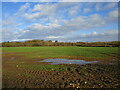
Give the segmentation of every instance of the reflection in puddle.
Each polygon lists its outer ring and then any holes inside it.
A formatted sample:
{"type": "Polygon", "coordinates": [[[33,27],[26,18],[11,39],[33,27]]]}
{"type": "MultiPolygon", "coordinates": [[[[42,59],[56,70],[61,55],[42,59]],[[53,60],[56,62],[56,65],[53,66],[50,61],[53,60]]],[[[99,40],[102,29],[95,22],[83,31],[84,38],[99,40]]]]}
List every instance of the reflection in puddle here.
{"type": "Polygon", "coordinates": [[[99,61],[88,61],[80,60],[76,60],[62,59],[46,59],[42,61],[39,62],[50,62],[50,64],[86,64],[93,63],[97,63],[99,61]]]}
{"type": "Polygon", "coordinates": [[[15,58],[16,57],[11,57],[10,60],[14,60],[15,58]]]}
{"type": "Polygon", "coordinates": [[[109,65],[118,65],[118,63],[109,63],[109,65]]]}

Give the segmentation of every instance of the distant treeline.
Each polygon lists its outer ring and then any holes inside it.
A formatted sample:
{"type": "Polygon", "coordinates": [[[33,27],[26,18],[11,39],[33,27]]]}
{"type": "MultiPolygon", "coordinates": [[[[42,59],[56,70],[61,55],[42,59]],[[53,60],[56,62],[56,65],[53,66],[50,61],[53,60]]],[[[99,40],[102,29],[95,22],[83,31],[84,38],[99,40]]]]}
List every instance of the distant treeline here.
{"type": "Polygon", "coordinates": [[[7,41],[9,42],[2,42],[1,45],[3,47],[27,47],[42,46],[74,46],[89,47],[119,47],[120,46],[119,42],[120,44],[120,41],[116,41],[106,42],[58,42],[57,40],[54,42],[51,40],[46,41],[42,40],[28,40],[30,41],[18,42],[17,41],[11,42],[7,41]]]}

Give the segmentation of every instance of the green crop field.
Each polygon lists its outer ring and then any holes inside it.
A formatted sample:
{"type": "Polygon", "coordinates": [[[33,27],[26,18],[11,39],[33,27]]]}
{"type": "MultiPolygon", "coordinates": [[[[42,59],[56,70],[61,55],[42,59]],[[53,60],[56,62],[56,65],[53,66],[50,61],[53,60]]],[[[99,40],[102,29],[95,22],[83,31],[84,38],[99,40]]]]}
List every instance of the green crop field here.
{"type": "Polygon", "coordinates": [[[115,64],[118,63],[119,54],[118,51],[118,47],[76,47],[78,46],[73,47],[69,46],[70,47],[4,47],[2,48],[3,74],[3,87],[13,88],[17,87],[19,88],[21,87],[26,88],[24,87],[32,88],[36,87],[37,88],[44,88],[46,87],[51,88],[55,87],[58,88],[62,88],[67,87],[65,88],[74,87],[83,87],[81,88],[88,87],[86,88],[92,87],[96,87],[96,88],[101,87],[118,87],[118,81],[117,83],[118,78],[117,74],[118,70],[118,66],[115,64]],[[93,64],[80,65],[74,64],[66,64],[50,65],[49,63],[45,62],[38,62],[43,60],[44,59],[48,59],[51,58],[56,58],[76,60],[96,61],[98,61],[101,63],[93,64]],[[109,63],[116,63],[114,64],[110,65],[109,63]],[[93,82],[94,83],[96,84],[93,86],[93,82]],[[72,83],[73,85],[70,84],[72,83]]]}
{"type": "Polygon", "coordinates": [[[116,56],[117,58],[118,52],[118,47],[6,47],[2,48],[2,51],[5,52],[13,52],[19,55],[19,54],[22,55],[22,52],[25,57],[26,55],[26,58],[32,58],[36,57],[35,58],[39,57],[40,59],[47,58],[51,58],[60,57],[67,56],[65,57],[73,56],[77,57],[78,55],[78,57],[82,56],[80,57],[91,58],[102,58],[110,56],[116,56]],[[27,54],[28,53],[30,54],[27,54]]]}

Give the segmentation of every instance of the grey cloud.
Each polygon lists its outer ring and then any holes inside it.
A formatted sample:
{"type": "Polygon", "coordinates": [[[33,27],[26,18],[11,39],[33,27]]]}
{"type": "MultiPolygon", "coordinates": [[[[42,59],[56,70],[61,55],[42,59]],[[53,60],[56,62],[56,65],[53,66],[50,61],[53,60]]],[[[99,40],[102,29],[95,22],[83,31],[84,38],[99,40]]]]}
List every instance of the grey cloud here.
{"type": "Polygon", "coordinates": [[[109,22],[114,23],[118,23],[118,9],[114,10],[108,13],[107,17],[104,18],[109,22]]]}
{"type": "MultiPolygon", "coordinates": [[[[16,13],[16,17],[18,13],[20,17],[21,14],[19,13],[23,13],[23,17],[29,20],[33,20],[31,21],[38,20],[47,18],[50,20],[48,24],[44,25],[43,25],[39,23],[34,23],[30,25],[29,25],[22,30],[17,32],[18,33],[13,32],[18,28],[14,28],[14,29],[10,31],[10,29],[6,30],[4,28],[3,34],[3,38],[4,40],[21,39],[50,39],[51,36],[52,37],[51,39],[53,40],[58,39],[62,41],[66,40],[66,41],[84,40],[86,41],[88,38],[88,41],[103,40],[106,38],[106,40],[115,40],[117,32],[116,34],[105,33],[103,34],[96,34],[95,36],[95,33],[91,35],[85,35],[87,36],[82,35],[76,36],[78,35],[72,35],[75,37],[70,36],[72,32],[75,32],[80,30],[84,30],[86,31],[90,29],[95,29],[101,27],[110,26],[112,22],[117,23],[116,21],[118,16],[117,17],[117,12],[116,10],[112,11],[106,16],[103,17],[98,14],[96,14],[88,16],[79,16],[68,21],[62,18],[62,13],[66,12],[66,7],[74,7],[82,5],[83,4],[73,3],[69,3],[65,2],[67,3],[63,3],[53,4],[52,6],[48,4],[44,5],[39,4],[35,5],[33,9],[31,9],[31,12],[24,12],[16,13]],[[59,14],[59,18],[57,17],[53,17],[57,14],[59,14]],[[59,22],[62,22],[63,24],[64,25],[60,25],[59,22]],[[59,8],[63,9],[60,12],[59,8]],[[29,30],[25,32],[22,32],[26,30],[29,30]],[[55,38],[55,37],[59,36],[59,38],[55,38]],[[45,38],[48,37],[50,37],[49,38],[45,38]],[[9,35],[7,34],[10,33],[9,35]],[[58,19],[62,19],[60,20],[58,19]]],[[[91,7],[97,3],[92,3],[88,5],[90,6],[86,6],[86,8],[91,7]]],[[[29,4],[27,4],[21,9],[27,9],[29,6],[29,4]]],[[[16,27],[16,24],[11,22],[6,22],[6,24],[15,24],[16,27]]],[[[107,8],[112,5],[109,5],[105,7],[107,8]]],[[[84,12],[88,12],[88,9],[87,11],[84,12]]],[[[72,11],[71,14],[73,13],[72,11]]],[[[101,5],[100,3],[99,5],[101,5]]]]}
{"type": "Polygon", "coordinates": [[[69,40],[73,41],[77,41],[75,40],[80,41],[85,41],[90,42],[103,41],[117,41],[118,39],[118,31],[116,30],[108,30],[107,32],[96,34],[91,33],[91,34],[82,35],[78,35],[71,37],[65,38],[66,41],[71,41],[69,40]]]}
{"type": "Polygon", "coordinates": [[[97,2],[95,5],[97,11],[104,11],[112,9],[116,6],[118,6],[118,2],[107,2],[106,5],[103,6],[101,2],[97,2]],[[102,7],[102,8],[101,9],[101,7],[102,7]]]}
{"type": "MultiPolygon", "coordinates": [[[[18,38],[28,38],[26,39],[33,38],[43,38],[49,36],[59,36],[57,35],[62,36],[69,35],[71,32],[76,31],[82,30],[86,30],[86,31],[90,29],[94,29],[100,27],[102,27],[110,25],[111,24],[107,22],[105,18],[103,18],[99,15],[97,14],[92,15],[87,17],[88,16],[80,16],[75,18],[70,21],[63,21],[63,25],[55,24],[51,24],[47,26],[43,25],[41,25],[38,23],[31,25],[26,27],[26,29],[30,30],[31,31],[27,32],[18,38]]],[[[91,37],[90,35],[88,38],[91,37]]]]}
{"type": "Polygon", "coordinates": [[[15,39],[17,37],[17,33],[15,33],[12,29],[8,28],[3,28],[2,31],[2,41],[7,41],[15,39]]]}

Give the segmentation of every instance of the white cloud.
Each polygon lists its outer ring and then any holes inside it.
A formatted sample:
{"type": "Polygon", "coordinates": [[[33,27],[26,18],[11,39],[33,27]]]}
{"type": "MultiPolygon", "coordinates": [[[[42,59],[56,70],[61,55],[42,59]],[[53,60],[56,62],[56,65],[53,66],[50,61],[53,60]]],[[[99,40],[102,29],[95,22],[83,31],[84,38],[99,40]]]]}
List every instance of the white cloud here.
{"type": "Polygon", "coordinates": [[[113,10],[115,11],[111,11],[109,14],[110,17],[117,18],[118,16],[118,10],[113,10]]]}
{"type": "Polygon", "coordinates": [[[26,19],[35,20],[36,19],[37,21],[37,18],[45,18],[43,17],[50,18],[56,18],[54,17],[59,18],[60,18],[64,16],[63,14],[69,10],[69,8],[73,9],[69,11],[70,16],[71,15],[74,13],[75,15],[77,12],[77,9],[79,9],[79,6],[82,4],[78,3],[71,3],[63,2],[61,3],[53,3],[55,4],[47,3],[43,4],[45,5],[41,4],[38,4],[34,5],[33,10],[32,8],[31,13],[26,13],[22,16],[26,18],[26,19]],[[75,9],[76,11],[74,11],[75,9]]]}
{"type": "Polygon", "coordinates": [[[97,35],[97,32],[94,32],[91,34],[96,35],[97,35]]]}
{"type": "Polygon", "coordinates": [[[88,13],[92,10],[90,8],[84,8],[83,13],[88,13]]]}
{"type": "Polygon", "coordinates": [[[118,2],[120,0],[96,0],[98,1],[92,0],[2,0],[2,2],[118,2]]]}
{"type": "MultiPolygon", "coordinates": [[[[68,35],[72,32],[76,32],[82,30],[86,30],[86,31],[90,29],[96,29],[94,28],[104,27],[110,25],[110,23],[109,23],[103,18],[99,15],[97,14],[93,14],[95,15],[87,16],[79,16],[69,21],[64,21],[63,19],[63,25],[59,25],[58,21],[55,22],[57,23],[49,23],[46,25],[42,25],[38,23],[33,24],[26,27],[26,29],[30,30],[20,37],[20,38],[23,37],[21,38],[25,37],[25,39],[28,33],[28,36],[33,36],[32,35],[35,37],[33,38],[39,38],[37,37],[42,38],[46,37],[48,38],[55,39],[53,38],[59,36],[57,35],[62,36],[68,35]],[[35,33],[36,35],[36,30],[37,31],[38,31],[36,36],[35,33]],[[52,36],[54,37],[51,37],[52,36]]],[[[85,37],[86,36],[92,37],[91,35],[96,36],[100,35],[95,31],[90,35],[83,35],[81,35],[85,37]]],[[[27,37],[28,39],[29,37],[27,37]]]]}
{"type": "Polygon", "coordinates": [[[7,14],[7,18],[6,16],[2,23],[2,41],[7,41],[12,40],[17,38],[24,33],[25,33],[23,30],[18,28],[18,26],[22,25],[22,23],[17,23],[16,18],[16,17],[8,15],[7,14]]]}
{"type": "Polygon", "coordinates": [[[98,1],[92,0],[61,0],[64,2],[118,2],[120,0],[96,0],[98,1]]]}
{"type": "Polygon", "coordinates": [[[26,30],[20,29],[18,30],[20,35],[20,33],[23,34],[29,31],[30,30],[26,30]]]}
{"type": "Polygon", "coordinates": [[[25,13],[23,17],[27,18],[25,19],[33,20],[39,17],[40,17],[40,13],[35,13],[31,14],[25,13]]]}
{"type": "Polygon", "coordinates": [[[58,39],[63,37],[60,36],[48,36],[44,38],[51,39],[58,39]]]}
{"type": "Polygon", "coordinates": [[[56,27],[57,26],[61,26],[59,24],[60,20],[52,17],[49,17],[49,23],[46,25],[54,25],[56,27]]]}
{"type": "Polygon", "coordinates": [[[36,31],[37,30],[37,31],[45,31],[45,32],[48,32],[53,29],[59,27],[61,25],[49,23],[47,25],[41,25],[42,24],[36,23],[26,27],[27,29],[36,31]],[[49,30],[49,31],[48,31],[49,30]]]}
{"type": "Polygon", "coordinates": [[[78,10],[81,8],[79,6],[75,6],[73,7],[69,10],[68,14],[71,16],[78,14],[78,10]]]}
{"type": "MultiPolygon", "coordinates": [[[[52,4],[51,6],[50,4],[45,4],[43,5],[43,4],[36,4],[32,10],[34,12],[34,11],[39,11],[39,14],[40,16],[49,16],[49,15],[53,15],[56,14],[54,13],[56,11],[56,8],[57,8],[57,4],[52,4]]],[[[38,12],[37,13],[38,13],[38,12]]],[[[35,14],[35,13],[34,14],[35,14]]]]}
{"type": "Polygon", "coordinates": [[[44,6],[45,5],[40,4],[36,4],[38,5],[35,5],[32,11],[41,11],[44,6]]]}
{"type": "Polygon", "coordinates": [[[25,5],[21,6],[19,10],[21,11],[24,10],[28,9],[30,7],[30,3],[25,3],[25,5]]]}
{"type": "MultiPolygon", "coordinates": [[[[83,6],[79,3],[68,3],[64,2],[66,3],[57,3],[51,4],[53,3],[47,3],[41,4],[41,3],[33,5],[33,8],[31,8],[29,3],[26,3],[20,8],[16,14],[11,17],[9,16],[11,19],[8,19],[6,17],[6,21],[3,21],[4,25],[12,26],[11,27],[9,27],[13,29],[9,29],[7,26],[4,30],[4,40],[21,39],[51,39],[53,40],[58,39],[62,41],[62,40],[66,40],[70,41],[70,39],[73,40],[87,40],[85,39],[89,38],[89,40],[99,39],[104,37],[105,38],[105,34],[107,36],[106,38],[111,37],[111,41],[114,35],[115,37],[116,33],[111,31],[112,33],[105,32],[103,33],[99,33],[93,29],[106,27],[112,25],[112,23],[117,23],[116,21],[118,18],[118,14],[117,9],[110,12],[105,16],[100,15],[100,13],[92,14],[83,16],[82,17],[78,11],[82,10],[81,7],[83,8],[83,13],[87,13],[91,11],[92,13],[92,6],[93,6],[97,3],[89,3],[90,5],[84,3],[83,6]],[[90,30],[90,29],[94,30],[94,32],[87,34],[88,33],[81,34],[78,36],[74,33],[73,35],[73,32],[86,31],[86,32],[90,30]],[[21,20],[21,17],[23,18],[23,22],[19,21],[19,17],[21,20]],[[32,22],[32,23],[28,21],[26,24],[25,20],[31,20],[32,22]],[[76,15],[75,14],[78,16],[73,17],[68,17],[73,15],[76,15]],[[22,27],[24,28],[18,28],[18,26],[20,26],[23,25],[22,27]],[[14,18],[12,19],[14,16],[18,17],[14,19],[14,18]],[[78,15],[76,14],[79,14],[79,17],[78,15]],[[18,21],[17,23],[15,22],[18,21]],[[85,5],[85,9],[84,7],[85,5]],[[20,15],[24,15],[22,16],[20,15]],[[66,16],[67,14],[68,16],[66,16]],[[7,39],[6,37],[7,35],[7,39]],[[11,30],[13,31],[10,31],[11,30]],[[112,34],[113,33],[115,34],[112,34]]],[[[107,7],[106,5],[106,9],[110,6],[112,5],[108,5],[107,7]]],[[[99,5],[101,5],[100,2],[99,5]]]]}
{"type": "Polygon", "coordinates": [[[117,7],[117,3],[113,2],[111,2],[109,3],[102,8],[104,10],[108,10],[115,7],[116,5],[117,7]]]}
{"type": "Polygon", "coordinates": [[[33,40],[31,39],[14,39],[12,40],[10,41],[22,41],[33,40]]]}
{"type": "MultiPolygon", "coordinates": [[[[21,0],[9,0],[10,2],[19,2],[21,0]]],[[[4,1],[8,1],[8,0],[4,0],[4,1]]]]}
{"type": "Polygon", "coordinates": [[[15,22],[11,19],[12,20],[8,20],[1,22],[4,23],[2,24],[6,26],[9,25],[13,25],[14,23],[15,22]]]}
{"type": "Polygon", "coordinates": [[[109,12],[106,18],[107,21],[109,22],[118,23],[118,10],[114,10],[110,12],[109,12]]]}
{"type": "Polygon", "coordinates": [[[88,16],[79,16],[75,18],[70,21],[68,21],[64,22],[64,27],[67,27],[68,30],[72,30],[70,29],[76,30],[80,30],[92,28],[102,27],[106,25],[105,20],[101,17],[99,16],[101,15],[96,14],[92,15],[87,17],[88,16]]]}
{"type": "Polygon", "coordinates": [[[88,33],[80,35],[75,35],[71,37],[65,38],[66,41],[72,40],[70,41],[77,41],[75,40],[79,41],[83,41],[84,42],[85,41],[90,42],[103,41],[115,41],[116,40],[117,42],[118,38],[118,32],[115,28],[115,30],[108,30],[101,33],[96,33],[98,32],[89,33],[88,35],[88,33]]]}
{"type": "Polygon", "coordinates": [[[102,3],[98,2],[98,4],[97,2],[95,6],[97,11],[103,11],[112,9],[116,6],[117,6],[118,3],[117,2],[113,2],[105,3],[107,4],[103,6],[102,3]],[[102,7],[102,8],[101,9],[101,7],[102,7]]]}
{"type": "Polygon", "coordinates": [[[27,26],[27,28],[30,30],[36,30],[34,31],[38,30],[37,31],[45,30],[49,27],[48,26],[44,26],[37,23],[33,24],[31,26],[27,26]]]}
{"type": "Polygon", "coordinates": [[[11,15],[11,18],[9,14],[5,14],[5,20],[2,20],[2,26],[8,26],[6,27],[11,26],[13,26],[15,23],[15,19],[16,21],[15,17],[12,17],[11,15]]]}
{"type": "Polygon", "coordinates": [[[7,41],[15,39],[17,35],[12,29],[13,28],[3,28],[2,31],[2,41],[7,41]]]}
{"type": "Polygon", "coordinates": [[[33,10],[32,8],[30,13],[25,13],[22,15],[24,18],[32,21],[33,20],[38,20],[38,18],[41,19],[39,18],[49,17],[53,17],[55,14],[55,7],[56,6],[47,4],[45,5],[41,4],[38,4],[34,5],[34,6],[33,10]]]}

